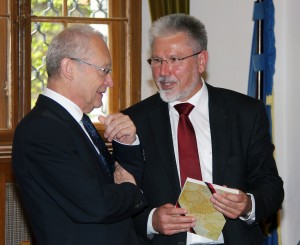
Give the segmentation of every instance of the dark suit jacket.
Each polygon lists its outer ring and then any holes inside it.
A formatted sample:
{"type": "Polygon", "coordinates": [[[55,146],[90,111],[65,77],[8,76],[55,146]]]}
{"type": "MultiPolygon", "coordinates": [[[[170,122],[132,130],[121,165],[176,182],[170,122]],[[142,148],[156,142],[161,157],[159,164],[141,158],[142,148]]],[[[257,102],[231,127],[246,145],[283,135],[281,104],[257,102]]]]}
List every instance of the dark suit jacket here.
{"type": "MultiPolygon", "coordinates": [[[[142,210],[145,204],[145,200],[139,188],[130,183],[113,184],[113,180],[109,179],[99,164],[95,149],[80,126],[66,110],[53,100],[41,95],[34,109],[25,116],[16,129],[13,146],[13,166],[15,174],[36,240],[40,245],[62,244],[66,245],[87,244],[91,245],[102,244],[118,245],[125,244],[139,244],[130,216],[142,210]]],[[[114,147],[118,148],[118,159],[125,162],[129,162],[144,164],[140,146],[125,146],[115,143],[114,147]],[[123,152],[122,147],[127,147],[123,152]]]]}
{"type": "MultiPolygon", "coordinates": [[[[213,161],[213,183],[239,189],[253,194],[255,198],[256,210],[256,222],[252,225],[248,225],[239,219],[233,220],[228,219],[223,231],[225,245],[257,245],[262,243],[262,233],[258,224],[260,220],[276,212],[282,203],[284,194],[282,181],[278,174],[273,155],[274,148],[270,141],[268,120],[263,103],[241,94],[231,91],[207,85],[209,97],[209,113],[211,133],[213,161]]],[[[151,241],[146,239],[146,228],[148,215],[151,209],[167,203],[175,204],[180,192],[180,186],[173,147],[168,107],[167,103],[163,102],[158,93],[124,111],[135,123],[140,140],[144,148],[146,161],[142,189],[149,205],[143,212],[135,217],[134,221],[138,234],[143,238],[144,244],[176,245],[186,240],[186,232],[171,236],[155,235],[151,241]]]]}

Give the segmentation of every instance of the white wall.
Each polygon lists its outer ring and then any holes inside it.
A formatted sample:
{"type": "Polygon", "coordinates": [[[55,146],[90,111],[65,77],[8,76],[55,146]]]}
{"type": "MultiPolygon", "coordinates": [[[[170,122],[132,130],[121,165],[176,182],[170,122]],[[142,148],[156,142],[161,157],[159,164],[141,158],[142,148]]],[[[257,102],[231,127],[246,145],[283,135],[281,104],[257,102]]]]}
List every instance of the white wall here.
{"type": "MultiPolygon", "coordinates": [[[[215,86],[224,87],[238,91],[243,93],[247,93],[247,86],[251,43],[253,24],[251,20],[252,16],[253,2],[249,1],[232,0],[228,1],[219,1],[217,5],[214,1],[204,0],[190,0],[190,14],[200,19],[205,24],[208,34],[208,42],[209,60],[207,70],[207,82],[215,86]]],[[[148,32],[151,23],[148,4],[148,1],[143,0],[143,16],[142,55],[143,63],[142,78],[142,97],[144,98],[154,93],[156,89],[152,81],[151,71],[145,60],[149,57],[148,32]]]]}
{"type": "MultiPolygon", "coordinates": [[[[274,80],[275,107],[274,137],[276,148],[276,157],[279,173],[284,180],[285,196],[282,213],[280,231],[283,245],[296,245],[300,238],[300,209],[298,208],[300,200],[300,179],[300,168],[298,162],[298,157],[300,133],[300,118],[299,113],[300,99],[300,84],[298,72],[300,68],[300,20],[298,16],[300,8],[300,0],[273,0],[275,7],[275,29],[277,56],[274,80]]],[[[205,23],[208,33],[208,44],[209,58],[207,82],[215,86],[224,87],[247,94],[249,62],[253,28],[252,14],[254,0],[231,0],[221,1],[199,0],[190,0],[190,14],[195,16],[205,23]]],[[[148,0],[143,0],[142,47],[142,98],[146,98],[157,91],[152,81],[151,71],[145,60],[149,57],[148,32],[151,23],[148,4],[148,0]]]]}
{"type": "Polygon", "coordinates": [[[300,211],[299,207],[300,195],[300,182],[299,177],[300,173],[299,156],[300,120],[299,111],[300,99],[299,92],[300,90],[299,77],[300,38],[299,26],[300,22],[299,16],[300,4],[300,0],[284,0],[286,1],[274,0],[276,10],[275,21],[276,26],[275,30],[277,51],[276,70],[274,80],[275,102],[275,143],[277,148],[276,153],[276,157],[278,164],[279,171],[283,178],[285,183],[285,199],[283,205],[281,230],[283,245],[296,244],[300,239],[300,211]]]}

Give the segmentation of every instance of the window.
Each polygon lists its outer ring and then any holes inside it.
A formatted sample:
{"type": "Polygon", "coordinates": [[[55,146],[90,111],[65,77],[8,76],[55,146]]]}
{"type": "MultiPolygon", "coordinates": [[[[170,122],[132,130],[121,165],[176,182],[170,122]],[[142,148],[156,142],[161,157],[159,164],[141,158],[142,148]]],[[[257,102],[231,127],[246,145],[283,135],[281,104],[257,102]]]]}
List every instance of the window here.
{"type": "MultiPolygon", "coordinates": [[[[54,35],[68,26],[74,24],[89,24],[98,29],[105,35],[112,57],[114,87],[109,90],[104,108],[104,113],[116,112],[140,101],[140,76],[141,32],[141,0],[23,0],[17,1],[1,0],[0,9],[0,26],[1,30],[0,43],[0,85],[1,90],[0,97],[0,172],[2,168],[1,162],[10,162],[11,146],[14,130],[17,124],[33,106],[38,95],[46,85],[47,81],[45,66],[45,52],[54,35]]],[[[101,131],[101,124],[96,124],[97,128],[101,131]]]]}

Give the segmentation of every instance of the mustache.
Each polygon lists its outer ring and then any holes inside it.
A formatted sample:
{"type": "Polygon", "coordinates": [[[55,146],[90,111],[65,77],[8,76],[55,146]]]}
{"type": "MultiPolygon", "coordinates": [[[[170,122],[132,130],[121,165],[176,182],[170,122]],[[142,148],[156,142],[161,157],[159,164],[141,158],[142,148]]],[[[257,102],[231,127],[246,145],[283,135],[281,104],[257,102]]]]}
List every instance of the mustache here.
{"type": "Polygon", "coordinates": [[[179,80],[173,77],[167,76],[169,77],[164,76],[160,76],[157,80],[158,83],[173,83],[171,82],[179,83],[179,80]]]}

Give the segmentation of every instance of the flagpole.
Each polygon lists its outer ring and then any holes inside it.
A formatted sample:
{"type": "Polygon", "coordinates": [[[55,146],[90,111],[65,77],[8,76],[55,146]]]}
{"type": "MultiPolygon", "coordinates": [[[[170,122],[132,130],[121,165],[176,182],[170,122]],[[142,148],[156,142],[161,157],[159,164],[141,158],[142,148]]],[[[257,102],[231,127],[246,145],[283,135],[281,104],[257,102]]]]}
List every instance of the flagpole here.
{"type": "MultiPolygon", "coordinates": [[[[257,43],[256,54],[259,55],[263,53],[263,21],[262,19],[258,19],[256,25],[257,23],[257,43]]],[[[263,71],[257,71],[256,76],[256,81],[257,85],[256,87],[257,89],[256,94],[256,98],[262,100],[263,100],[263,71]]],[[[263,0],[258,0],[255,2],[259,3],[263,2],[263,0]]]]}

